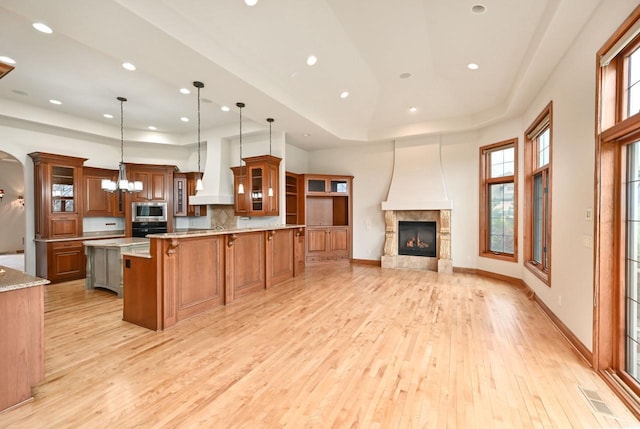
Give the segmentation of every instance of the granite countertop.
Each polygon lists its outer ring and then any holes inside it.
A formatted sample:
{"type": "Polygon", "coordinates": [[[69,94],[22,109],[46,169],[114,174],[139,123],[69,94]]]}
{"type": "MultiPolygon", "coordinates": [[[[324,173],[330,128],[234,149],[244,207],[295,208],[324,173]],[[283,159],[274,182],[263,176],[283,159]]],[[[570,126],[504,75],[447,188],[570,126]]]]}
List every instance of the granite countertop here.
{"type": "Polygon", "coordinates": [[[116,238],[102,239],[83,241],[83,245],[87,246],[102,247],[122,247],[131,246],[148,245],[150,241],[146,238],[134,237],[124,237],[122,238],[116,238]]]}
{"type": "Polygon", "coordinates": [[[0,293],[25,288],[44,285],[50,283],[49,280],[29,275],[21,271],[6,267],[0,265],[0,293]]]}
{"type": "Polygon", "coordinates": [[[65,238],[46,239],[36,238],[35,241],[38,242],[59,242],[68,241],[89,240],[96,239],[119,238],[125,238],[125,232],[120,230],[116,231],[97,231],[85,232],[82,236],[65,238]]]}
{"type": "Polygon", "coordinates": [[[178,238],[196,237],[203,236],[226,235],[230,234],[239,233],[285,229],[302,228],[306,225],[284,225],[281,224],[277,225],[272,225],[248,228],[210,229],[212,230],[196,230],[182,231],[170,233],[150,234],[146,236],[149,238],[165,239],[178,238]]]}

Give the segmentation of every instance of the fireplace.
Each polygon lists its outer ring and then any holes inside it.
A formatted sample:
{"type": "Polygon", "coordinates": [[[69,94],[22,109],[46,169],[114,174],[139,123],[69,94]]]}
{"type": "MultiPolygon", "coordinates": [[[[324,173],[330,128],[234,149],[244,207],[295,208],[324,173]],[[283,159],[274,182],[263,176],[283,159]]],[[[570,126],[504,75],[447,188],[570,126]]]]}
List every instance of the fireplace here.
{"type": "Polygon", "coordinates": [[[405,255],[427,257],[436,257],[436,222],[408,221],[398,221],[398,255],[405,255]]]}

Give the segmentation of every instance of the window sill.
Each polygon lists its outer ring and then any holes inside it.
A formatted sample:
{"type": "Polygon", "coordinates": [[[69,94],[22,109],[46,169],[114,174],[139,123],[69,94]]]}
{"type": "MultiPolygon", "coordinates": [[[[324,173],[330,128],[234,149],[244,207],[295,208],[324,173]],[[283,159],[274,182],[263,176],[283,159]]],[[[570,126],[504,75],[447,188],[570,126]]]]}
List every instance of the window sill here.
{"type": "Polygon", "coordinates": [[[479,256],[482,257],[499,260],[508,262],[512,262],[517,263],[517,255],[502,254],[498,253],[498,254],[491,252],[481,252],[479,256]]]}
{"type": "Polygon", "coordinates": [[[524,263],[525,267],[549,287],[551,286],[550,283],[549,274],[550,273],[541,271],[538,267],[538,265],[531,263],[533,262],[528,261],[524,263]]]}

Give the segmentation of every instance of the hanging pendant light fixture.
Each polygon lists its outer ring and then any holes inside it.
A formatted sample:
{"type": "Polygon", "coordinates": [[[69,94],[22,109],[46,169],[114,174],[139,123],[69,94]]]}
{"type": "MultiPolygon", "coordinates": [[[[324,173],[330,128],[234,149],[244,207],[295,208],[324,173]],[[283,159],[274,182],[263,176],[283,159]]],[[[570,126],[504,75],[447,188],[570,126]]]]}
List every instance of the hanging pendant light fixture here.
{"type": "MultiPolygon", "coordinates": [[[[272,118],[266,118],[267,122],[269,122],[269,156],[273,155],[272,154],[272,124],[275,120],[272,118]]],[[[268,196],[272,198],[274,194],[271,181],[271,174],[269,174],[269,181],[268,196]]]]}
{"type": "MultiPolygon", "coordinates": [[[[242,177],[242,161],[243,163],[242,156],[242,110],[245,106],[245,104],[239,101],[236,105],[239,109],[239,147],[240,169],[240,177],[242,177]]],[[[245,190],[244,191],[244,186],[241,179],[238,187],[237,194],[244,194],[245,190]]]]}
{"type": "Polygon", "coordinates": [[[197,135],[198,143],[197,141],[198,161],[198,178],[196,182],[196,191],[201,191],[204,189],[203,187],[201,167],[201,152],[200,123],[200,89],[204,87],[203,83],[198,81],[194,81],[193,84],[197,89],[197,135]]]}
{"type": "Polygon", "coordinates": [[[115,192],[116,190],[120,190],[124,192],[139,192],[143,190],[143,183],[140,181],[128,181],[126,174],[126,167],[123,158],[124,151],[123,124],[123,104],[128,100],[123,97],[117,97],[117,100],[120,101],[120,112],[121,120],[120,124],[121,138],[121,159],[119,166],[118,180],[115,182],[108,179],[103,179],[101,183],[102,189],[109,192],[115,192]]]}

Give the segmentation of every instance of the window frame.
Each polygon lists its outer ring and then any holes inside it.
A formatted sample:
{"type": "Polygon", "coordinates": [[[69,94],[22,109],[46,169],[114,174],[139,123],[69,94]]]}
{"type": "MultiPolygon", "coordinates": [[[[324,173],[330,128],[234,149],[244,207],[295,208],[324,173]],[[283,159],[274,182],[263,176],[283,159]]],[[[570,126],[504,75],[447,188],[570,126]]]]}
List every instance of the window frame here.
{"type": "Polygon", "coordinates": [[[525,131],[524,138],[525,158],[524,162],[525,196],[525,208],[524,219],[525,223],[524,236],[524,266],[544,283],[551,288],[552,256],[552,196],[553,134],[553,103],[551,100],[525,131]],[[543,218],[541,238],[546,258],[542,258],[542,263],[538,263],[533,260],[534,248],[534,177],[542,173],[542,181],[547,182],[546,199],[543,198],[543,218]],[[538,166],[538,139],[547,128],[549,132],[549,159],[547,164],[543,166],[538,166]]]}
{"type": "Polygon", "coordinates": [[[629,389],[640,396],[640,384],[626,370],[626,324],[625,293],[627,285],[625,260],[627,247],[625,218],[627,213],[625,193],[627,165],[626,145],[640,139],[640,114],[627,115],[627,93],[628,71],[626,57],[640,46],[640,36],[634,32],[640,22],[640,5],[629,16],[603,45],[596,55],[596,91],[595,134],[596,138],[595,159],[595,211],[597,222],[594,222],[594,309],[593,350],[592,363],[594,368],[625,402],[636,416],[640,416],[640,405],[634,397],[628,394],[629,389]]]}
{"type": "Polygon", "coordinates": [[[479,256],[511,262],[518,262],[518,138],[515,138],[480,147],[480,153],[479,158],[480,166],[479,170],[480,196],[479,219],[479,256]],[[508,183],[513,183],[514,187],[514,254],[490,251],[489,223],[490,221],[490,205],[489,201],[490,193],[490,186],[496,184],[505,184],[508,183]],[[514,147],[514,174],[497,178],[491,178],[491,159],[490,154],[498,150],[506,149],[510,147],[514,147]]]}

